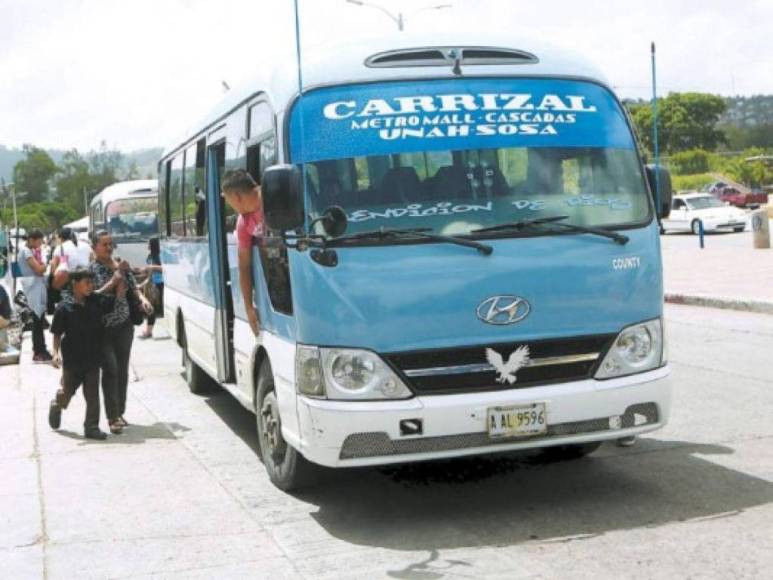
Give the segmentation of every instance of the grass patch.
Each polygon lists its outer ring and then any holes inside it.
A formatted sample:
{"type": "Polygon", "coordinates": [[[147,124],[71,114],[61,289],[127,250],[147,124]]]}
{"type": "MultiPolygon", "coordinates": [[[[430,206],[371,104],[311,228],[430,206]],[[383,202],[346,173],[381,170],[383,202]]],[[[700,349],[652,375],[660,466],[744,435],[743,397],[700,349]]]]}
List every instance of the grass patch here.
{"type": "Polygon", "coordinates": [[[684,175],[672,175],[672,186],[675,191],[697,191],[703,188],[704,186],[716,181],[715,177],[708,173],[702,173],[704,174],[684,175]]]}

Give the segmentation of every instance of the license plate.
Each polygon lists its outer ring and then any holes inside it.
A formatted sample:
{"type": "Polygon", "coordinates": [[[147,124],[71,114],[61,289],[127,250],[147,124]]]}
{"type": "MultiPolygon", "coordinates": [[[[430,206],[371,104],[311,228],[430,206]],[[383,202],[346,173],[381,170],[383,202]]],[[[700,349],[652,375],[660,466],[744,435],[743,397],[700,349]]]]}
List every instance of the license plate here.
{"type": "Polygon", "coordinates": [[[491,438],[508,438],[533,436],[547,433],[546,403],[534,403],[529,405],[502,407],[492,407],[488,409],[488,433],[491,438]]]}

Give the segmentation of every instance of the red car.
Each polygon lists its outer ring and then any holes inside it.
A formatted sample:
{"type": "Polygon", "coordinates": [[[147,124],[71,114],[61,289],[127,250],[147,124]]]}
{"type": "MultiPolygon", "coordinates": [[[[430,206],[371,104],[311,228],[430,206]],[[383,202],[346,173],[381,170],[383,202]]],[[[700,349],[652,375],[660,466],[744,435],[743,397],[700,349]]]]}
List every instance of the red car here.
{"type": "Polygon", "coordinates": [[[767,203],[767,195],[763,193],[743,193],[731,186],[727,186],[715,193],[721,201],[726,202],[737,207],[744,208],[750,205],[763,205],[767,203]]]}

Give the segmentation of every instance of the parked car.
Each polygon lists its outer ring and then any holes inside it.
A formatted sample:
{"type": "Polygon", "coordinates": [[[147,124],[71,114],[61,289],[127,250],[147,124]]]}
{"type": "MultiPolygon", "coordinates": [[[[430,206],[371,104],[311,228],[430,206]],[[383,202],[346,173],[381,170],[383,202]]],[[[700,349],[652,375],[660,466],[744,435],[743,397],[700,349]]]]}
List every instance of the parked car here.
{"type": "Polygon", "coordinates": [[[705,193],[718,194],[718,192],[728,186],[727,182],[718,181],[707,184],[700,190],[705,193]]]}
{"type": "Polygon", "coordinates": [[[761,205],[767,203],[767,195],[763,193],[744,193],[733,187],[728,186],[721,189],[718,193],[720,201],[729,203],[734,206],[742,208],[751,206],[752,205],[761,205]]]}
{"type": "Polygon", "coordinates": [[[745,229],[747,220],[746,213],[735,207],[721,201],[712,195],[704,193],[692,193],[673,196],[670,216],[662,221],[663,231],[690,231],[697,235],[702,221],[705,232],[716,231],[731,231],[740,232],[745,229]]]}

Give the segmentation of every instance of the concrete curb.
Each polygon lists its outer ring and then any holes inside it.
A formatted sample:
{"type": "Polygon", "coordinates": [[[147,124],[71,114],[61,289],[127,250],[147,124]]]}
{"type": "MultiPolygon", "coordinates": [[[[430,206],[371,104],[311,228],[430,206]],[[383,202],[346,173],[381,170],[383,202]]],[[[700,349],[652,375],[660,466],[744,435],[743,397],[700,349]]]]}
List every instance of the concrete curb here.
{"type": "Polygon", "coordinates": [[[736,299],[712,296],[666,293],[664,297],[666,303],[697,306],[753,312],[773,315],[773,302],[736,299]]]}

